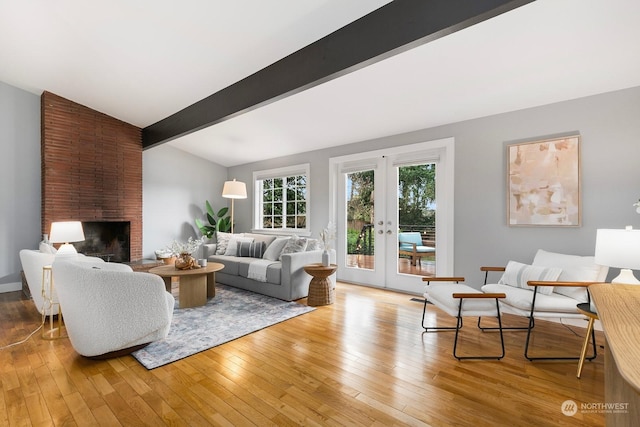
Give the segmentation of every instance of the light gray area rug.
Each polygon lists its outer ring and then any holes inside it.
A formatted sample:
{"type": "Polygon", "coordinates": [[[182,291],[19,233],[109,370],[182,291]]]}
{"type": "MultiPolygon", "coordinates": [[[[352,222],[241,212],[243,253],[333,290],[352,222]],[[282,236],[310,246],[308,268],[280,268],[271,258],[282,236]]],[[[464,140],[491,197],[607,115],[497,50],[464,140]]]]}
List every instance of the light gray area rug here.
{"type": "Polygon", "coordinates": [[[175,309],[170,330],[166,339],[152,343],[142,349],[131,353],[139,362],[148,369],[156,368],[230,341],[264,328],[314,310],[315,308],[293,302],[288,302],[225,285],[216,284],[216,296],[208,301],[205,306],[185,309],[175,309]]]}

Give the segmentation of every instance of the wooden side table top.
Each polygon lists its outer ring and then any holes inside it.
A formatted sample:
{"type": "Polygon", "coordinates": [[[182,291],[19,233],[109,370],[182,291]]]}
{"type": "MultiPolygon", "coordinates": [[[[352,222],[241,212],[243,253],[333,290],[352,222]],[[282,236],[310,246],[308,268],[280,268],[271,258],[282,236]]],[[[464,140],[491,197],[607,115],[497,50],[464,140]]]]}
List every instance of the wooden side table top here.
{"type": "Polygon", "coordinates": [[[332,264],[328,266],[325,266],[319,263],[315,264],[308,264],[303,267],[305,271],[310,275],[314,277],[318,277],[320,278],[329,276],[334,273],[337,269],[337,264],[332,264]]]}
{"type": "Polygon", "coordinates": [[[193,275],[201,275],[210,273],[218,271],[224,269],[224,264],[211,262],[208,262],[206,266],[198,268],[192,269],[182,270],[176,269],[174,265],[164,265],[156,267],[150,269],[149,272],[163,277],[175,277],[193,275]]]}

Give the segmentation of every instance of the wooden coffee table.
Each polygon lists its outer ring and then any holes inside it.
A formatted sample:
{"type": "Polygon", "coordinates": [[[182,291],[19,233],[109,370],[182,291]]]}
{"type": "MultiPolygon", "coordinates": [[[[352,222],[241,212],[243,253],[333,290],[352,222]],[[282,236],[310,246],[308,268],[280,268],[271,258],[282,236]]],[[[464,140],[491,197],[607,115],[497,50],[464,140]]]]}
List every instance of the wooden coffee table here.
{"type": "Polygon", "coordinates": [[[224,265],[220,263],[213,263],[209,262],[206,266],[195,269],[185,270],[178,270],[172,265],[167,265],[151,268],[148,272],[161,276],[164,280],[167,291],[171,293],[171,283],[172,277],[179,277],[179,307],[182,308],[196,307],[206,305],[207,299],[215,296],[215,272],[223,269],[224,265]]]}

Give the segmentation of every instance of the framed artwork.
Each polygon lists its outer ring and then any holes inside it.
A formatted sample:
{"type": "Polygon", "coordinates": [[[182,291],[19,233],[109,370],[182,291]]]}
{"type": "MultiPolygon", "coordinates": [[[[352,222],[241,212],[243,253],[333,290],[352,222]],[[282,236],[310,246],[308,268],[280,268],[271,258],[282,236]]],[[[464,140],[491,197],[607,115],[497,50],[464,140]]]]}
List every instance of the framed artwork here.
{"type": "Polygon", "coordinates": [[[511,144],[507,146],[508,197],[507,204],[508,226],[560,226],[577,227],[581,225],[580,144],[580,135],[575,135],[551,139],[511,144]]]}

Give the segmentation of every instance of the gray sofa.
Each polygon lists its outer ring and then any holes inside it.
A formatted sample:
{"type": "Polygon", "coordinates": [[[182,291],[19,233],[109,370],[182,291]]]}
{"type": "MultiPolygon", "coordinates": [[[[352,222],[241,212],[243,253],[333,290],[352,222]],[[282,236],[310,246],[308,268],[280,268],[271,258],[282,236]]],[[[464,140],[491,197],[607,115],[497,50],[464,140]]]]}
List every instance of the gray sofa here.
{"type": "MultiPolygon", "coordinates": [[[[307,238],[309,250],[291,253],[276,253],[273,249],[279,248],[284,240],[291,239],[286,236],[278,236],[253,233],[232,234],[233,237],[242,237],[250,239],[254,242],[264,242],[265,256],[270,245],[276,243],[270,252],[270,261],[266,261],[264,256],[261,261],[266,269],[266,281],[251,279],[250,268],[250,264],[262,259],[252,257],[232,255],[222,255],[219,247],[226,243],[219,237],[219,243],[203,245],[203,257],[209,261],[223,264],[224,268],[216,273],[216,282],[251,291],[287,301],[297,300],[308,296],[309,285],[311,277],[304,270],[304,265],[322,262],[322,250],[318,248],[317,241],[307,238]]],[[[331,250],[330,255],[331,262],[335,264],[335,251],[331,250]]],[[[335,274],[330,278],[335,285],[335,274]]],[[[303,237],[297,240],[305,240],[303,237]]],[[[235,240],[231,240],[232,245],[235,240]]]]}

